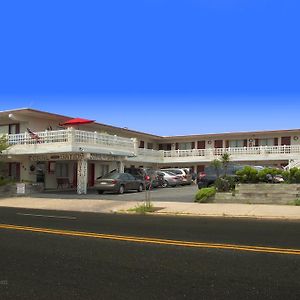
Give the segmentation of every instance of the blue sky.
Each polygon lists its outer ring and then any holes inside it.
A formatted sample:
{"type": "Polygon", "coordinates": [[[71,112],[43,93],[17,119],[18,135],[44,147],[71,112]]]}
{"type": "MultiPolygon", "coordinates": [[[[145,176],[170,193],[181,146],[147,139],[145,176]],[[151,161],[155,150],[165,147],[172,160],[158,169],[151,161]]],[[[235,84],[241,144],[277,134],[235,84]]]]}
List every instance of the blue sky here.
{"type": "Polygon", "coordinates": [[[299,128],[300,94],[300,49],[299,35],[300,21],[298,14],[300,7],[299,1],[255,0],[167,0],[55,1],[21,1],[12,0],[0,2],[0,110],[21,107],[29,107],[74,116],[84,117],[118,126],[164,135],[256,130],[299,128]]]}

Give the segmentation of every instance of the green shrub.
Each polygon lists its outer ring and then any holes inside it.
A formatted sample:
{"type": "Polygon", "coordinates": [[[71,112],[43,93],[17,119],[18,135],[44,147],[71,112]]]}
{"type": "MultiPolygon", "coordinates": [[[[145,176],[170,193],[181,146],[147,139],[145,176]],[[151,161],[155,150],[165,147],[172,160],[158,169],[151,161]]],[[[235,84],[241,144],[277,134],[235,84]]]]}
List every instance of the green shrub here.
{"type": "Polygon", "coordinates": [[[2,186],[10,184],[15,183],[15,181],[7,178],[0,178],[0,186],[2,186]]]}
{"type": "Polygon", "coordinates": [[[258,181],[263,182],[267,181],[267,174],[269,174],[273,176],[276,175],[281,175],[283,174],[283,170],[278,169],[274,168],[266,168],[264,169],[259,171],[257,175],[258,179],[258,181]]]}
{"type": "Polygon", "coordinates": [[[215,187],[210,187],[208,188],[203,188],[199,190],[198,191],[195,196],[195,202],[204,203],[208,202],[209,198],[213,197],[216,193],[216,191],[215,187]]]}
{"type": "Polygon", "coordinates": [[[294,201],[294,205],[296,206],[300,206],[300,198],[299,198],[295,200],[294,201]]]}
{"type": "Polygon", "coordinates": [[[283,171],[282,174],[283,178],[285,183],[290,183],[290,177],[289,179],[290,175],[290,173],[287,169],[286,171],[283,171]]]}
{"type": "Polygon", "coordinates": [[[242,170],[238,170],[236,173],[236,174],[238,177],[238,181],[244,183],[257,183],[259,179],[258,178],[258,171],[255,169],[249,166],[245,166],[242,170]]]}
{"type": "Polygon", "coordinates": [[[215,187],[218,192],[227,192],[231,191],[235,189],[236,180],[234,177],[230,177],[229,176],[225,177],[221,177],[216,180],[214,184],[215,187]]]}
{"type": "Polygon", "coordinates": [[[289,170],[287,174],[288,176],[288,183],[300,183],[300,169],[298,168],[293,168],[289,170]]]}

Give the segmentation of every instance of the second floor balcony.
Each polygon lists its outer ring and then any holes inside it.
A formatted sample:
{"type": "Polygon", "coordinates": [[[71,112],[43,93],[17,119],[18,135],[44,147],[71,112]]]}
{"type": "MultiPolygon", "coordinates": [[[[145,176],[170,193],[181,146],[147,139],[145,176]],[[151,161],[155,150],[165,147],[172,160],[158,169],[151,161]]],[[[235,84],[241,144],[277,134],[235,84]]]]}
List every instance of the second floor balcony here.
{"type": "Polygon", "coordinates": [[[268,146],[246,147],[218,148],[200,149],[182,150],[178,150],[164,151],[164,162],[168,163],[169,162],[208,162],[218,158],[225,153],[230,154],[231,161],[257,161],[280,160],[287,160],[300,158],[300,145],[291,145],[289,146],[268,146]]]}
{"type": "Polygon", "coordinates": [[[219,158],[222,154],[226,153],[230,154],[230,159],[233,161],[247,162],[245,161],[272,161],[285,160],[300,159],[300,145],[293,145],[291,146],[270,146],[248,147],[217,148],[182,150],[161,151],[145,149],[138,149],[137,152],[136,157],[130,159],[130,161],[161,163],[169,164],[174,163],[207,163],[215,159],[219,158]]]}
{"type": "Polygon", "coordinates": [[[27,133],[13,134],[7,135],[10,147],[7,153],[13,155],[30,154],[60,153],[79,152],[106,154],[127,157],[128,161],[135,162],[160,164],[183,163],[191,163],[195,164],[208,163],[214,159],[219,158],[223,153],[229,153],[232,161],[267,161],[300,159],[300,145],[282,146],[235,147],[229,148],[215,148],[182,150],[172,150],[168,151],[137,148],[137,143],[136,139],[125,138],[117,136],[94,132],[70,129],[64,130],[35,132],[34,134],[27,133]]]}
{"type": "Polygon", "coordinates": [[[9,154],[30,154],[53,153],[76,152],[80,152],[95,153],[116,155],[129,156],[133,156],[135,152],[135,140],[101,133],[78,130],[70,129],[65,130],[49,131],[36,132],[32,134],[28,133],[10,134],[7,136],[9,147],[9,154]]]}

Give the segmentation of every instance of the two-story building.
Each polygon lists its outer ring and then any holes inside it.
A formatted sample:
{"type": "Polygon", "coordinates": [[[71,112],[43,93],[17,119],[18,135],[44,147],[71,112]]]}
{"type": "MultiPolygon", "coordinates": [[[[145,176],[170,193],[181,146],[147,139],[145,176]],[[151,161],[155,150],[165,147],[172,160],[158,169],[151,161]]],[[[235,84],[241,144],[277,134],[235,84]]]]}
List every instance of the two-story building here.
{"type": "Polygon", "coordinates": [[[70,127],[59,125],[72,118],[66,116],[25,108],[0,112],[0,135],[6,135],[10,147],[1,154],[2,164],[0,168],[0,176],[8,176],[19,181],[42,182],[46,189],[55,189],[66,183],[75,188],[79,194],[86,193],[87,187],[93,186],[96,178],[114,169],[123,171],[124,167],[137,166],[161,168],[166,167],[189,167],[199,172],[204,170],[204,167],[224,153],[229,153],[232,161],[239,163],[253,165],[288,166],[297,166],[300,162],[300,129],[214,134],[189,135],[185,136],[159,136],[95,122],[70,127]]]}

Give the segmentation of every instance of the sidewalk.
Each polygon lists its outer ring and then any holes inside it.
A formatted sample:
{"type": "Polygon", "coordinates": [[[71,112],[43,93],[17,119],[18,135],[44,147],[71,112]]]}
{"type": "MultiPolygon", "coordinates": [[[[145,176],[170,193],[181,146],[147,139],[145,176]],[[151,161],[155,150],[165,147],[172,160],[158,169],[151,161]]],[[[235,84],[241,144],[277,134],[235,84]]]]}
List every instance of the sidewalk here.
{"type": "MultiPolygon", "coordinates": [[[[174,215],[209,216],[220,217],[239,217],[262,218],[287,219],[300,220],[300,206],[268,205],[238,204],[224,204],[208,203],[204,204],[194,203],[166,202],[154,202],[154,207],[161,208],[154,214],[165,215],[163,214],[174,215]]],[[[128,209],[132,208],[143,202],[128,201],[77,199],[34,198],[26,197],[17,197],[13,198],[4,198],[0,199],[0,207],[7,207],[50,210],[73,211],[85,212],[112,213],[121,212],[126,213],[128,209]]]]}

